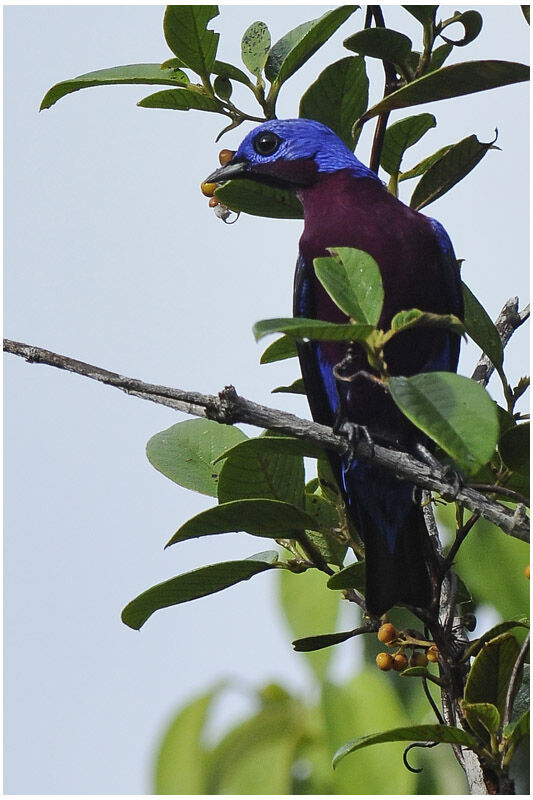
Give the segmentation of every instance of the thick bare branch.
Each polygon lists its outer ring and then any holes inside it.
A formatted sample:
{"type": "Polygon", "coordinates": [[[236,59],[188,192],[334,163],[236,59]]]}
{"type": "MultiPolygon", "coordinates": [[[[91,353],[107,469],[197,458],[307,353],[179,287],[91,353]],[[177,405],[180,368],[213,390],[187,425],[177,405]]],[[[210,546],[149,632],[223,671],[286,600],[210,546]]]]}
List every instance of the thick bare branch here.
{"type": "MultiPolygon", "coordinates": [[[[283,411],[269,408],[240,397],[232,386],[226,387],[216,396],[147,383],[37,347],[10,340],[4,340],[4,351],[24,358],[30,362],[44,364],[69,371],[114,387],[139,398],[167,406],[188,414],[213,419],[224,424],[245,423],[298,437],[308,442],[339,453],[346,452],[349,446],[346,439],[333,433],[332,429],[309,421],[283,411]]],[[[356,457],[365,460],[372,460],[423,488],[445,495],[452,495],[456,488],[449,483],[442,469],[422,463],[406,453],[376,445],[372,447],[362,439],[356,446],[356,457]]],[[[469,510],[476,512],[499,527],[506,533],[521,540],[529,541],[529,526],[524,506],[519,505],[514,512],[465,485],[459,491],[455,499],[469,510]]]]}

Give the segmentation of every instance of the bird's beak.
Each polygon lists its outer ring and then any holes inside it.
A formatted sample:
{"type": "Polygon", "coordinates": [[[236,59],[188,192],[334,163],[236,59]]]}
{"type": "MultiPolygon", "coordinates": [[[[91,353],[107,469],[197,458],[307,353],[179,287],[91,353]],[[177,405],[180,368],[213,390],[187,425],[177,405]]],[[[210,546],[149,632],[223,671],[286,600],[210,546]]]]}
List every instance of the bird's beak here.
{"type": "Polygon", "coordinates": [[[213,172],[205,179],[204,183],[222,183],[234,178],[241,178],[245,176],[249,168],[248,162],[244,160],[231,160],[226,164],[213,172]]]}

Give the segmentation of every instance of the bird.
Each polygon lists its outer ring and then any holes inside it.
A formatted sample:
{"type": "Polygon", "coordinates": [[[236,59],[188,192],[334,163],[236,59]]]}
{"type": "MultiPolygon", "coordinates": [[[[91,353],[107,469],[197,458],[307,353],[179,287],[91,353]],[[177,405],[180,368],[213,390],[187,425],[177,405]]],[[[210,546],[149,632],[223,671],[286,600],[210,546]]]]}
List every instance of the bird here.
{"type": "MultiPolygon", "coordinates": [[[[293,316],[343,323],[349,321],[315,277],[313,259],[330,255],[329,248],[348,247],[366,251],[379,265],[384,291],[384,302],[378,328],[387,330],[395,313],[414,308],[431,313],[464,316],[460,274],[451,240],[442,224],[408,206],[390,192],[376,173],[363,164],[332,130],[316,120],[302,118],[269,120],[250,130],[230,159],[205,180],[219,184],[231,179],[250,180],[291,191],[297,196],[303,209],[304,221],[294,279],[293,316]]],[[[368,615],[380,617],[398,603],[423,610],[431,608],[438,593],[437,562],[423,517],[419,494],[414,485],[374,462],[328,452],[328,457],[348,514],[365,546],[365,602],[368,615]]],[[[397,408],[380,376],[369,363],[361,344],[300,340],[297,346],[304,387],[314,421],[336,428],[347,425],[386,446],[414,452],[419,445],[428,448],[432,445],[397,408]]],[[[399,333],[385,345],[384,356],[390,376],[407,376],[434,371],[456,372],[461,336],[447,328],[416,327],[399,333]]]]}

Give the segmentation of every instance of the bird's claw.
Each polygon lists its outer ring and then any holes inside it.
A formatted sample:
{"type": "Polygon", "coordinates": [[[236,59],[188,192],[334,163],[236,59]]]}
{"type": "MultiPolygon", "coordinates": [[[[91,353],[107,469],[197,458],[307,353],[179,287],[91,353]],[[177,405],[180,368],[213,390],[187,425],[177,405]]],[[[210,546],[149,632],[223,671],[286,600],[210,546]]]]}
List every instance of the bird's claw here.
{"type": "Polygon", "coordinates": [[[441,492],[441,497],[447,502],[452,502],[456,499],[458,494],[464,483],[460,475],[454,468],[449,465],[443,465],[438,460],[424,445],[419,442],[415,446],[416,453],[421,459],[427,465],[437,472],[443,482],[449,485],[451,489],[441,492]]]}
{"type": "Polygon", "coordinates": [[[334,424],[333,432],[343,436],[348,440],[349,448],[347,455],[348,459],[348,464],[351,465],[355,458],[355,451],[359,442],[364,441],[370,449],[372,455],[374,455],[375,449],[374,442],[366,426],[345,420],[334,424]]]}

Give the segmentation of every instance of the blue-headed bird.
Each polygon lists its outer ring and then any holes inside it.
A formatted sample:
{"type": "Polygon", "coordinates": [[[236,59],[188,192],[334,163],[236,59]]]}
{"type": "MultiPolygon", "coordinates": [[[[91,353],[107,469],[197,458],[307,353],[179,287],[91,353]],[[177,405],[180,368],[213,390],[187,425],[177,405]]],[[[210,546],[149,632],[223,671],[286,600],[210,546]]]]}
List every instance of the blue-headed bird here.
{"type": "MultiPolygon", "coordinates": [[[[452,244],[444,228],[438,222],[414,210],[390,193],[376,174],[357,159],[344,142],[330,128],[310,119],[265,121],[246,136],[230,161],[205,180],[216,182],[242,178],[294,191],[301,203],[305,221],[295,273],[293,315],[341,323],[348,320],[320,284],[314,272],[313,259],[329,254],[328,247],[353,247],[369,253],[380,267],[384,290],[384,303],[378,327],[387,330],[395,313],[413,308],[435,313],[463,316],[461,282],[452,244]]],[[[428,609],[435,601],[438,582],[436,564],[415,486],[374,463],[332,454],[328,455],[348,512],[365,545],[366,605],[369,614],[381,615],[397,603],[428,609]]],[[[363,428],[375,442],[412,451],[425,437],[401,414],[360,345],[334,342],[301,341],[297,346],[306,394],[314,420],[328,426],[345,422],[363,428]]],[[[385,347],[384,354],[390,376],[406,376],[436,370],[456,371],[461,338],[446,328],[417,327],[397,334],[385,347]]]]}

